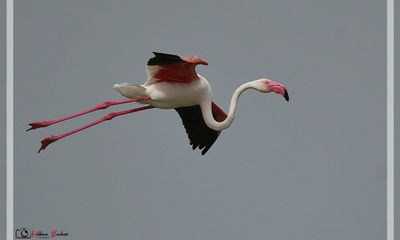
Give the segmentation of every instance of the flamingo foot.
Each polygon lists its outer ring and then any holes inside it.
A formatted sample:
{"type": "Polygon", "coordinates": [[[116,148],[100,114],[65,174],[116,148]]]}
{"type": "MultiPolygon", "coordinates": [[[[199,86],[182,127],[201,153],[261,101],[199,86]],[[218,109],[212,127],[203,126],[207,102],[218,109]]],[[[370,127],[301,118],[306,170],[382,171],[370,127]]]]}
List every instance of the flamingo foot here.
{"type": "Polygon", "coordinates": [[[44,121],[40,122],[35,122],[27,124],[31,127],[26,130],[27,131],[33,130],[39,128],[47,127],[53,124],[53,122],[51,121],[44,121]]]}
{"type": "Polygon", "coordinates": [[[38,153],[39,153],[43,150],[49,145],[54,142],[60,139],[60,137],[58,136],[51,136],[44,138],[41,142],[41,146],[39,150],[38,149],[38,153]]]}

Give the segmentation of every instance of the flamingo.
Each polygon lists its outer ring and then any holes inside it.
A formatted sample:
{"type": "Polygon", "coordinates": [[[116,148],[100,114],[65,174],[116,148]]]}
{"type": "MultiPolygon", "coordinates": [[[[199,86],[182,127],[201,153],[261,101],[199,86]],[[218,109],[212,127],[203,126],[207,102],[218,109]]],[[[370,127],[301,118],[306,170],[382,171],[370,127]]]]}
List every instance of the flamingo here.
{"type": "Polygon", "coordinates": [[[119,116],[154,108],[167,109],[175,109],[179,115],[185,128],[193,150],[198,147],[202,155],[206,154],[218,137],[222,131],[230,126],[234,120],[237,103],[240,96],[245,90],[253,89],[263,93],[267,93],[274,92],[283,96],[289,102],[289,96],[285,86],[279,83],[269,79],[263,78],[244,83],[235,90],[231,99],[228,114],[225,113],[212,99],[212,90],[209,83],[204,77],[197,73],[195,69],[197,65],[208,65],[208,63],[197,56],[191,57],[155,52],[154,57],[150,58],[147,64],[147,80],[143,85],[123,83],[116,84],[112,87],[119,92],[119,94],[127,99],[115,101],[106,101],[96,106],[81,112],[51,121],[44,121],[29,123],[30,127],[27,131],[39,128],[47,127],[60,122],[112,106],[129,103],[136,103],[143,104],[144,106],[117,112],[113,112],[97,120],[86,125],[60,135],[46,137],[42,140],[38,153],[43,150],[50,144],[63,138],[119,116]]]}

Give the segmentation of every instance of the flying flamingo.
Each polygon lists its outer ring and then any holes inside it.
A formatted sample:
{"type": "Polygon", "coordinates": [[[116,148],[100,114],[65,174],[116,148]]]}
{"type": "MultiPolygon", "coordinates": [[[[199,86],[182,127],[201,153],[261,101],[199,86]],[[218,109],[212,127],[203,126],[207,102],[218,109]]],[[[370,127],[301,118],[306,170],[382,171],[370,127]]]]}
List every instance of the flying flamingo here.
{"type": "Polygon", "coordinates": [[[170,109],[175,109],[181,118],[192,146],[193,150],[198,147],[203,155],[209,150],[218,137],[221,131],[229,127],[233,121],[238,100],[241,93],[248,89],[253,89],[263,93],[275,92],[281,95],[289,102],[289,96],[285,86],[277,82],[264,78],[245,83],[236,89],[231,99],[228,114],[227,114],[212,101],[212,90],[208,81],[203,77],[195,72],[195,67],[200,64],[208,66],[207,62],[196,56],[190,57],[154,52],[155,56],[148,61],[147,66],[147,71],[148,79],[144,84],[140,85],[123,83],[114,85],[113,88],[117,90],[119,94],[129,99],[114,101],[106,101],[90,109],[55,120],[29,123],[30,127],[27,131],[48,126],[92,112],[110,107],[116,105],[135,102],[146,105],[142,107],[111,113],[89,124],[57,136],[50,136],[43,139],[38,153],[46,148],[51,143],[100,123],[123,115],[153,108],[170,109]]]}

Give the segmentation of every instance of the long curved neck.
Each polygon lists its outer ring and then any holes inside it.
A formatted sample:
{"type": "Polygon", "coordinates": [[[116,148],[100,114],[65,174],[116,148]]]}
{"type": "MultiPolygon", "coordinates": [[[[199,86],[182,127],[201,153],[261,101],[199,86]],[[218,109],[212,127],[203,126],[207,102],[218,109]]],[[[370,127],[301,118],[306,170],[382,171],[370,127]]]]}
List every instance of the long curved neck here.
{"type": "Polygon", "coordinates": [[[254,84],[253,86],[252,82],[247,82],[237,88],[232,96],[230,103],[229,110],[227,117],[224,121],[220,122],[216,121],[213,116],[212,111],[212,101],[213,100],[209,99],[205,101],[200,105],[203,117],[204,120],[207,126],[212,129],[218,131],[220,131],[229,127],[233,121],[235,116],[235,113],[238,101],[240,96],[245,90],[250,89],[255,89],[254,84]]]}

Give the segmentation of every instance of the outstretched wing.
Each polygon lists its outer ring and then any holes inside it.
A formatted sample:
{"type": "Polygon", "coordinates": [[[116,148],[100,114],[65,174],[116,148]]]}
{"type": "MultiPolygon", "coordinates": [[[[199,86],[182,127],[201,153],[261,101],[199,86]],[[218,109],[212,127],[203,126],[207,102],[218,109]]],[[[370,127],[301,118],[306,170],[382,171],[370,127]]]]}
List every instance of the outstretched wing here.
{"type": "MultiPolygon", "coordinates": [[[[198,147],[201,151],[202,155],[206,154],[218,137],[222,131],[216,131],[208,127],[204,121],[201,111],[200,106],[196,105],[197,106],[181,107],[175,109],[178,113],[181,118],[187,134],[189,138],[193,150],[198,147]]],[[[212,103],[212,110],[214,118],[215,119],[220,122],[226,119],[226,114],[214,103],[212,103]]]]}
{"type": "Polygon", "coordinates": [[[150,85],[159,82],[170,82],[189,83],[193,81],[200,79],[195,70],[196,65],[200,64],[207,65],[207,62],[197,57],[188,57],[169,54],[153,52],[155,56],[148,61],[147,65],[147,69],[148,79],[145,85],[150,85]]]}

